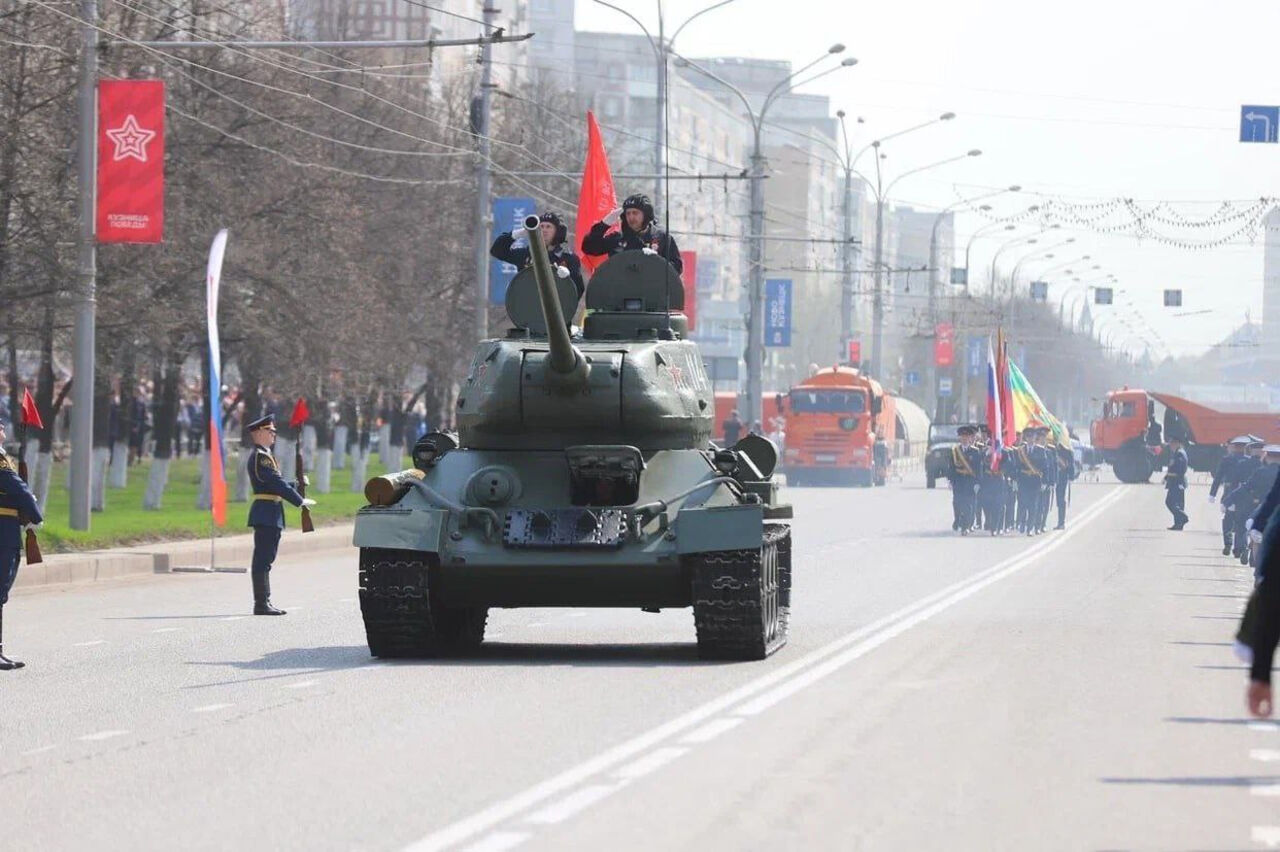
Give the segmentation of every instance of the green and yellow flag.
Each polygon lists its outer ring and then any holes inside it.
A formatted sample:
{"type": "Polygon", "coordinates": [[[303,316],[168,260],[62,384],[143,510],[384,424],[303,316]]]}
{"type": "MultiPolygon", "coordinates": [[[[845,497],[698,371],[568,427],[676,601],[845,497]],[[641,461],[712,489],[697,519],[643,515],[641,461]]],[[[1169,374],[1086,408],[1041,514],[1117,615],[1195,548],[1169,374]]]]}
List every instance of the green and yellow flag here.
{"type": "Polygon", "coordinates": [[[1008,376],[1015,427],[1019,432],[1032,422],[1037,422],[1050,428],[1055,443],[1067,447],[1071,446],[1068,432],[1064,424],[1053,415],[1043,403],[1026,377],[1013,360],[1008,360],[1008,376]]]}

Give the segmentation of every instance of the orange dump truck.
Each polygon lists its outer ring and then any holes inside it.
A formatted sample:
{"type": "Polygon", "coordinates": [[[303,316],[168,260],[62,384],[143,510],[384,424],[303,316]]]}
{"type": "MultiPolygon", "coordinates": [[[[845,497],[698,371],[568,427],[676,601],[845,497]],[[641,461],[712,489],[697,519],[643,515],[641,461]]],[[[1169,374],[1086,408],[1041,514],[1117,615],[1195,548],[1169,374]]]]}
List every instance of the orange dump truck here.
{"type": "Polygon", "coordinates": [[[896,430],[896,411],[894,398],[875,381],[848,367],[834,367],[821,370],[791,389],[785,398],[786,434],[783,467],[790,485],[847,484],[867,486],[884,484],[884,470],[875,466],[875,446],[877,434],[884,438],[884,465],[891,460],[896,430]]]}
{"type": "Polygon", "coordinates": [[[1223,443],[1241,434],[1255,434],[1269,443],[1280,442],[1280,422],[1276,414],[1263,412],[1221,412],[1170,394],[1127,388],[1107,393],[1101,418],[1091,423],[1091,441],[1093,446],[1112,467],[1118,479],[1124,482],[1145,482],[1162,465],[1156,453],[1162,440],[1173,434],[1181,434],[1187,442],[1188,460],[1193,471],[1213,470],[1224,451],[1223,443]]]}

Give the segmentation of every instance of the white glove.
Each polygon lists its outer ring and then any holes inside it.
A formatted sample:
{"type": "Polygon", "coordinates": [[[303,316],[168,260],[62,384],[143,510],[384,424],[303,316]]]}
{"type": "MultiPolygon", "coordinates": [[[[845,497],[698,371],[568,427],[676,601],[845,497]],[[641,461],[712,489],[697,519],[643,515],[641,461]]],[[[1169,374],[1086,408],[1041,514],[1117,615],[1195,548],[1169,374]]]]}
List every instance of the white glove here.
{"type": "Polygon", "coordinates": [[[647,255],[655,256],[659,253],[653,249],[649,247],[644,247],[642,250],[643,253],[647,255]]]}
{"type": "Polygon", "coordinates": [[[316,500],[309,498],[304,498],[302,501],[301,508],[308,508],[312,507],[316,505],[316,500]]]}
{"type": "Polygon", "coordinates": [[[1245,520],[1244,527],[1248,532],[1253,530],[1253,518],[1249,518],[1245,520]]]}
{"type": "Polygon", "coordinates": [[[567,267],[561,266],[556,266],[556,273],[557,277],[561,279],[565,279],[570,277],[570,271],[567,267]]]}
{"type": "Polygon", "coordinates": [[[1255,545],[1259,545],[1262,543],[1263,535],[1261,531],[1257,530],[1249,530],[1248,537],[1250,542],[1255,545]]]}
{"type": "Polygon", "coordinates": [[[1211,505],[1212,504],[1216,503],[1217,500],[1216,495],[1210,494],[1208,497],[1208,501],[1211,505]]]}
{"type": "Polygon", "coordinates": [[[608,221],[621,218],[624,212],[624,208],[620,207],[610,212],[603,221],[609,222],[608,221]]]}
{"type": "Polygon", "coordinates": [[[1224,515],[1229,511],[1231,507],[1229,507],[1224,504],[1220,504],[1219,508],[1222,514],[1224,515]]]}
{"type": "Polygon", "coordinates": [[[310,486],[311,482],[309,476],[303,473],[301,480],[304,486],[310,486]]]}
{"type": "Polygon", "coordinates": [[[39,529],[43,527],[43,522],[38,523],[31,523],[25,524],[23,528],[25,532],[34,532],[39,529]]]}

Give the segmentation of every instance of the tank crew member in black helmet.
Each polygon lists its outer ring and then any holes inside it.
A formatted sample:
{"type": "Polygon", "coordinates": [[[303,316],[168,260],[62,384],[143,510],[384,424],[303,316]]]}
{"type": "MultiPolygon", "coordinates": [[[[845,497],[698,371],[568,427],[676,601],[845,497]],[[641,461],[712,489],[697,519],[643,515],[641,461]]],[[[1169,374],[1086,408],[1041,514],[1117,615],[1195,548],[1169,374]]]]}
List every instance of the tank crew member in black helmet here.
{"type": "MultiPolygon", "coordinates": [[[[548,251],[549,258],[559,277],[571,277],[580,300],[585,292],[585,285],[581,272],[581,262],[578,256],[565,245],[567,238],[567,227],[557,213],[546,211],[539,215],[539,228],[548,251]]],[[[500,234],[491,246],[490,253],[492,257],[522,269],[530,263],[531,256],[528,247],[513,247],[517,238],[509,231],[500,234]]]]}
{"type": "Polygon", "coordinates": [[[677,244],[671,236],[656,227],[654,208],[649,198],[641,193],[626,198],[621,208],[610,213],[606,219],[593,225],[589,233],[582,238],[582,252],[591,256],[613,255],[627,250],[644,250],[664,256],[678,272],[682,272],[682,260],[677,244]],[[618,232],[607,233],[615,216],[619,219],[620,227],[618,232]]]}

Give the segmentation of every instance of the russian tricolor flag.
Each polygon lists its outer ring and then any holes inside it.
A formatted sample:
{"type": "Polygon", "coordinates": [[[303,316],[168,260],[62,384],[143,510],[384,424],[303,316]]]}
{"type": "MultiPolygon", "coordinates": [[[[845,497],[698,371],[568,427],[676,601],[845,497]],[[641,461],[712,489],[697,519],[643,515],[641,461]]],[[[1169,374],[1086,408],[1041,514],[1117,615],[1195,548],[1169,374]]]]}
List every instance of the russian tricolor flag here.
{"type": "Polygon", "coordinates": [[[213,241],[208,261],[206,285],[210,365],[210,372],[208,384],[209,438],[209,468],[211,508],[214,523],[219,527],[224,527],[226,523],[227,498],[222,453],[220,358],[220,344],[217,320],[218,297],[221,271],[228,235],[226,228],[218,232],[213,241]]]}

